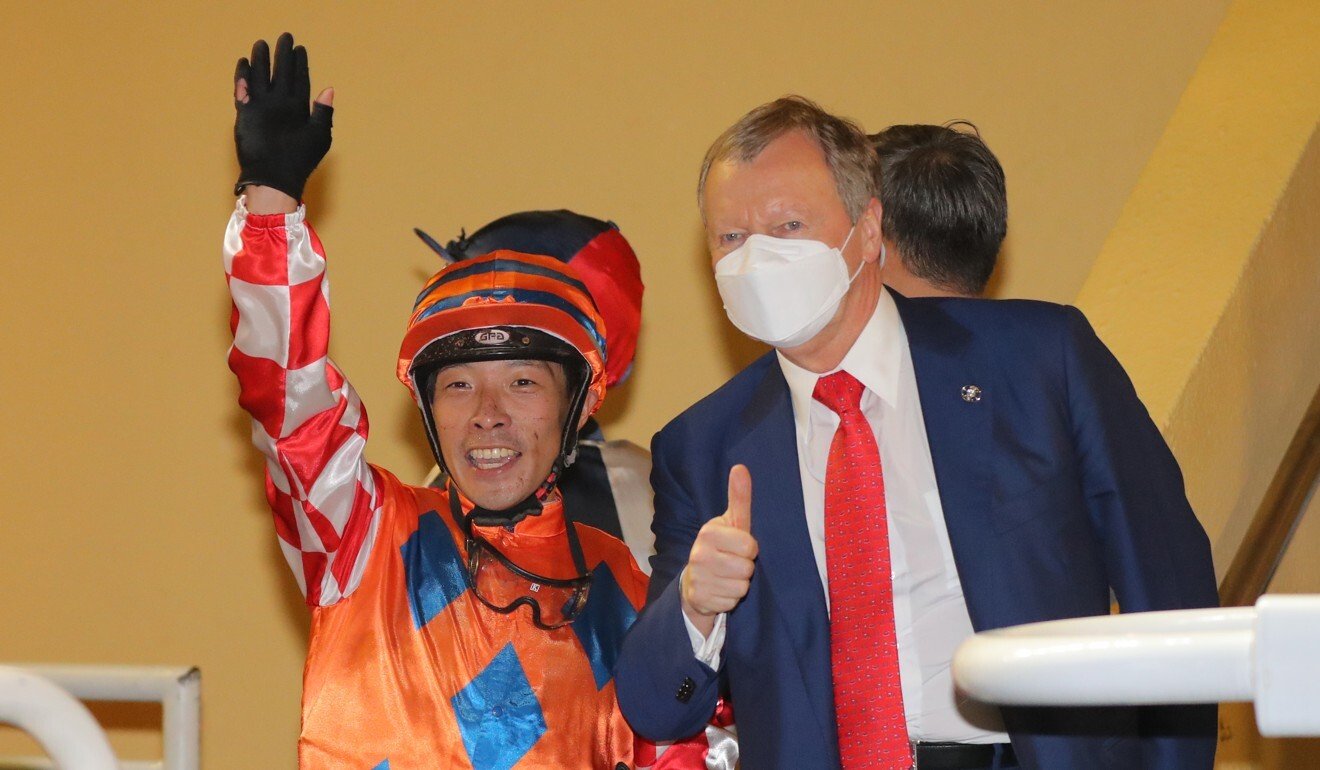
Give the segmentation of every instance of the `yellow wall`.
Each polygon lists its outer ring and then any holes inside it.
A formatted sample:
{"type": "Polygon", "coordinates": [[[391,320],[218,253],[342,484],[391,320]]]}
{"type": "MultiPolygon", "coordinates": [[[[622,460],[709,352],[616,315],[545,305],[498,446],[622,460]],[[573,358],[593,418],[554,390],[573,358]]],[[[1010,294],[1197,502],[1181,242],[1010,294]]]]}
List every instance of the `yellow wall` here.
{"type": "Polygon", "coordinates": [[[717,132],[752,105],[787,92],[803,92],[874,130],[892,123],[974,119],[1008,170],[1012,228],[999,294],[1068,301],[1075,295],[1222,17],[1227,0],[1125,1],[1093,4],[911,3],[850,1],[830,5],[677,3],[647,4],[192,3],[119,5],[55,2],[6,8],[0,43],[6,54],[5,116],[0,122],[0,318],[4,331],[0,421],[10,433],[0,458],[6,483],[0,541],[0,660],[200,664],[204,673],[205,755],[208,767],[291,767],[306,617],[274,543],[260,490],[259,465],[224,362],[228,308],[219,261],[220,234],[232,200],[230,72],[254,38],[292,29],[310,49],[315,83],[337,86],[336,146],[309,193],[313,217],[330,249],[336,318],[334,353],[372,409],[372,459],[413,478],[429,463],[404,392],[392,378],[393,358],[410,299],[434,261],[409,232],[417,224],[442,237],[518,208],[566,206],[618,220],[641,256],[648,285],[646,327],[635,382],[605,412],[614,434],[644,443],[665,420],[726,377],[752,350],[735,342],[719,312],[701,251],[692,191],[696,163],[717,132]]]}
{"type": "Polygon", "coordinates": [[[1218,31],[1077,299],[1126,368],[1182,463],[1192,502],[1211,536],[1220,574],[1225,570],[1320,380],[1320,213],[1320,46],[1320,14],[1309,0],[1234,3],[1218,31]]]}
{"type": "MultiPolygon", "coordinates": [[[[1182,465],[1191,501],[1211,537],[1220,576],[1227,569],[1320,381],[1320,56],[1320,13],[1310,0],[1236,1],[1229,9],[1079,294],[1078,302],[1128,370],[1182,465]]],[[[1256,733],[1251,705],[1233,703],[1221,709],[1220,770],[1290,770],[1320,763],[1320,740],[1264,740],[1256,733]]],[[[1313,557],[1320,507],[1314,499],[1271,590],[1320,592],[1320,572],[1313,557]]]]}

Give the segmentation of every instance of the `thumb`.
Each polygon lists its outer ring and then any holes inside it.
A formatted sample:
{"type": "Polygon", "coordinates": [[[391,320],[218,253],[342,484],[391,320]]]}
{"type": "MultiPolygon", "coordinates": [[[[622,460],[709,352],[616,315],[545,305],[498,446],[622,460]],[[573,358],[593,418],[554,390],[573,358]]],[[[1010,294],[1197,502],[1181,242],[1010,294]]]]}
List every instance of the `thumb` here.
{"type": "Polygon", "coordinates": [[[728,485],[728,500],[726,514],[729,524],[740,530],[751,533],[751,502],[752,486],[750,474],[746,466],[740,464],[732,467],[730,471],[728,485]]]}
{"type": "Polygon", "coordinates": [[[326,88],[316,97],[315,102],[327,106],[333,106],[334,91],[333,88],[326,88]]]}

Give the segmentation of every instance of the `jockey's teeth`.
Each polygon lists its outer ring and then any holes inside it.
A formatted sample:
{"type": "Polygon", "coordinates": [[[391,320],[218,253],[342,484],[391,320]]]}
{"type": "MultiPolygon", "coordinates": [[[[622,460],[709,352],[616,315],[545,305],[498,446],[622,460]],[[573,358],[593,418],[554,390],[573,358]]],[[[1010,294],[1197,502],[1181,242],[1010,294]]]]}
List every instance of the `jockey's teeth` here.
{"type": "Polygon", "coordinates": [[[508,448],[500,447],[498,448],[487,448],[470,450],[468,454],[469,458],[474,462],[483,464],[503,462],[517,455],[516,451],[508,448]]]}

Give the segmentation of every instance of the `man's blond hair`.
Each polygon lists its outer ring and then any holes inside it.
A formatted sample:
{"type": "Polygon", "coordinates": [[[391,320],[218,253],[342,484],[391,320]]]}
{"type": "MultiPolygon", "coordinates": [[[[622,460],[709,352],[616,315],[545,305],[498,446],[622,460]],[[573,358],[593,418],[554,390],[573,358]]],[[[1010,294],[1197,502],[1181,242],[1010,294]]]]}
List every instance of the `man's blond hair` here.
{"type": "Polygon", "coordinates": [[[866,134],[852,121],[828,113],[813,101],[797,95],[789,95],[754,108],[722,133],[709,148],[701,167],[697,191],[699,207],[704,217],[704,191],[709,172],[715,163],[728,160],[744,163],[752,161],[774,140],[793,131],[802,131],[820,147],[835,181],[838,193],[852,222],[856,222],[870,200],[878,195],[875,184],[877,158],[866,134]]]}

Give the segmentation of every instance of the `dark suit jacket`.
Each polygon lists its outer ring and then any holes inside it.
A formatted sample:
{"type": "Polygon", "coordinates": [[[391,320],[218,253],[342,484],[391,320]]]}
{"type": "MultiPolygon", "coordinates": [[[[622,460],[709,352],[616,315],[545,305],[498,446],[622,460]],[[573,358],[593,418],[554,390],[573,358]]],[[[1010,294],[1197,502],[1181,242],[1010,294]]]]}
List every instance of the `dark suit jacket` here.
{"type": "MultiPolygon", "coordinates": [[[[908,337],[933,463],[954,558],[975,630],[1109,612],[1111,588],[1124,612],[1214,606],[1218,602],[1208,540],[1186,501],[1180,470],[1121,367],[1076,308],[1038,302],[894,297],[908,337]],[[969,383],[981,387],[981,401],[969,403],[959,393],[969,383]]],[[[653,441],[656,547],[649,601],[625,642],[615,678],[623,711],[638,732],[655,739],[677,738],[699,731],[723,689],[731,691],[745,768],[833,768],[839,766],[830,665],[828,617],[805,523],[789,389],[771,352],[663,428],[653,441]],[[725,509],[729,468],[738,462],[749,466],[753,484],[752,527],[761,548],[748,594],[730,614],[719,672],[695,661],[681,615],[677,578],[700,526],[725,509]],[[680,686],[690,677],[689,698],[678,698],[680,686]]],[[[1004,718],[1023,768],[1063,769],[1211,768],[1215,741],[1214,706],[1098,709],[1004,708],[1004,718]]]]}

